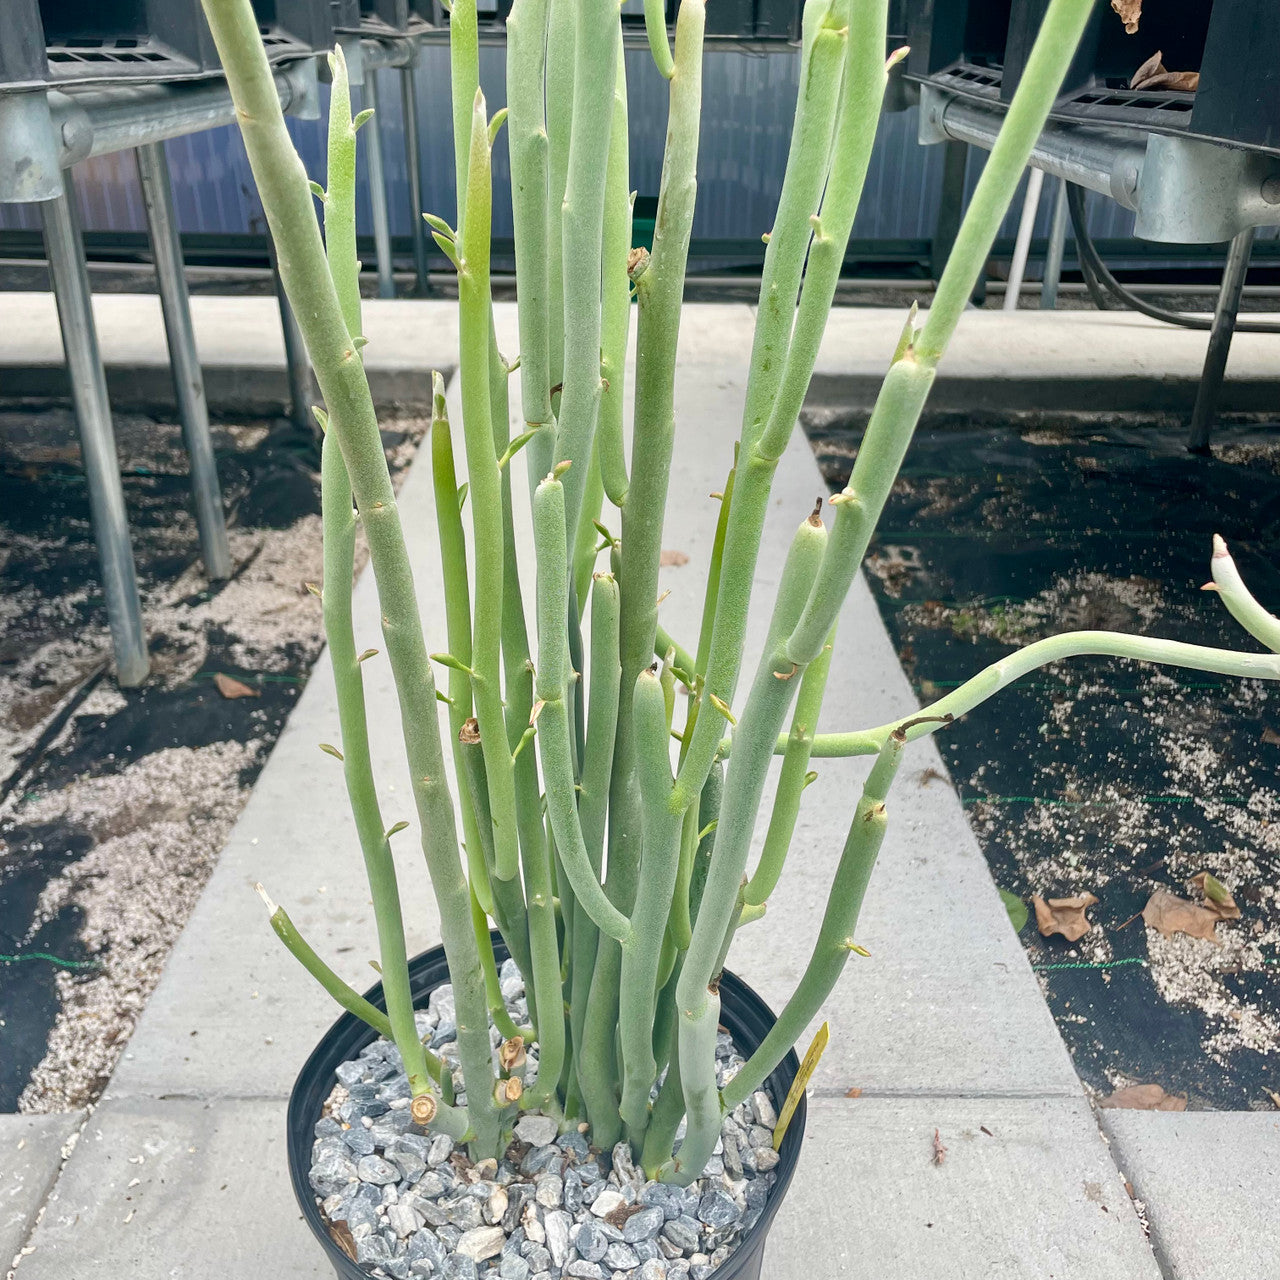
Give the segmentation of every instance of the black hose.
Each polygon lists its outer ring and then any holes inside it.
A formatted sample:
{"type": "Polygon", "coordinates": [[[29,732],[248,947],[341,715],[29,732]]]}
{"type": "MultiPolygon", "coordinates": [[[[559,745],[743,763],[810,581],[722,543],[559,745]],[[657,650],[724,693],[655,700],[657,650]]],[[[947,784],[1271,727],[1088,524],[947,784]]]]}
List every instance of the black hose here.
{"type": "MultiPolygon", "coordinates": [[[[1103,310],[1108,309],[1106,298],[1108,294],[1123,306],[1135,310],[1160,321],[1207,332],[1213,325],[1213,316],[1179,312],[1150,302],[1129,290],[1118,281],[1103,261],[1087,229],[1084,200],[1084,188],[1076,184],[1067,183],[1068,206],[1084,281],[1096,306],[1103,310]]],[[[1238,319],[1235,326],[1235,332],[1280,333],[1280,324],[1238,319]]]]}

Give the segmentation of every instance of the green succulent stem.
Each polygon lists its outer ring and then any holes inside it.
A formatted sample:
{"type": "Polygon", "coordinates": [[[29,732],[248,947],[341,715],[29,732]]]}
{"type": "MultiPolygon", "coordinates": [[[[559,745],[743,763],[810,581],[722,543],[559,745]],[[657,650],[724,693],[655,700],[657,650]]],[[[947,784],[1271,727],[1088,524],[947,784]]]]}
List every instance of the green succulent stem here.
{"type": "Polygon", "coordinates": [[[578,901],[599,929],[617,941],[625,940],[631,932],[630,922],[607,897],[594,871],[586,846],[577,805],[568,710],[569,663],[565,621],[568,609],[564,487],[553,473],[539,485],[534,497],[534,530],[538,564],[538,628],[539,654],[536,688],[537,737],[546,785],[547,812],[563,867],[578,901]]]}
{"type": "MultiPolygon", "coordinates": [[[[949,725],[1032,669],[1080,655],[1106,655],[1244,677],[1280,680],[1280,621],[1250,594],[1221,539],[1214,539],[1210,590],[1266,652],[1240,652],[1102,631],[1065,633],[1009,653],[919,713],[850,733],[817,733],[838,620],[905,457],[940,364],[1090,15],[1091,0],[1053,0],[928,312],[909,311],[845,487],[801,519],[770,602],[755,587],[773,483],[810,384],[867,174],[894,54],[885,60],[889,0],[805,0],[791,147],[765,255],[742,416],[710,548],[700,625],[688,648],[658,623],[664,518],[675,459],[677,354],[698,180],[706,0],[681,0],[671,49],[663,4],[645,0],[646,31],[669,108],[652,250],[633,249],[626,68],[619,10],[556,0],[515,0],[507,22],[506,108],[489,117],[480,87],[477,0],[455,0],[449,22],[457,226],[427,218],[458,273],[461,419],[467,484],[460,486],[443,378],[434,377],[429,449],[444,600],[437,603],[448,649],[429,658],[400,514],[365,372],[355,229],[357,119],[341,50],[334,52],[325,191],[309,183],[287,133],[250,0],[204,0],[281,267],[322,392],[323,616],[336,685],[342,767],[370,887],[387,1013],[362,998],[327,966],[269,899],[272,928],[336,1001],[400,1046],[418,1119],[468,1145],[473,1162],[502,1157],[520,1107],[537,1108],[606,1151],[625,1138],[648,1175],[687,1185],[705,1171],[726,1113],[760,1087],[821,1008],[857,945],[858,916],[885,830],[889,789],[907,743],[949,725]],[[816,758],[873,756],[804,974],[771,1030],[722,1092],[715,1069],[722,971],[739,928],[762,917],[784,870],[816,758]],[[394,858],[376,791],[362,665],[354,631],[352,581],[358,527],[364,526],[416,811],[457,1007],[457,1058],[468,1106],[454,1104],[454,1073],[417,1036],[394,858]],[[520,350],[502,355],[491,285],[494,143],[508,123],[520,350]],[[504,1002],[490,919],[524,977],[531,1027],[520,1027],[504,1002]],[[742,680],[751,608],[770,611],[763,652],[742,680]],[[518,467],[527,468],[536,582],[519,568],[527,550],[518,467]],[[758,860],[748,875],[775,755],[783,756],[758,860]],[[635,378],[626,371],[632,299],[636,301],[635,378]],[[536,1041],[537,1076],[527,1073],[519,1039],[536,1041]],[[623,446],[626,398],[635,410],[630,452],[623,446]],[[431,661],[446,669],[447,697],[437,693],[431,661]],[[491,1030],[507,1041],[493,1059],[491,1030]]],[[[698,449],[698,422],[679,423],[698,449]]]]}
{"type": "Polygon", "coordinates": [[[810,1023],[833,988],[851,954],[859,913],[883,838],[887,821],[885,802],[905,744],[905,734],[900,731],[885,741],[854,813],[811,958],[794,993],[764,1039],[723,1091],[722,1106],[729,1111],[758,1089],[810,1023]]]}
{"type": "MultiPolygon", "coordinates": [[[[438,372],[433,375],[433,411],[430,434],[433,485],[442,571],[449,652],[464,669],[472,663],[470,595],[465,538],[458,502],[458,488],[443,379],[438,372]]],[[[471,891],[487,915],[494,912],[492,892],[486,856],[464,753],[462,738],[472,707],[470,679],[467,671],[455,666],[448,668],[447,683],[451,745],[471,891]]],[[[489,821],[487,803],[483,811],[486,825],[489,821]]]]}
{"type": "Polygon", "coordinates": [[[512,207],[517,276],[520,283],[517,300],[520,341],[520,382],[522,415],[527,429],[538,433],[529,445],[530,477],[539,477],[551,467],[555,427],[551,396],[551,291],[549,275],[549,148],[544,90],[547,60],[548,0],[514,0],[507,22],[507,62],[508,144],[512,176],[512,207]]]}
{"type": "Polygon", "coordinates": [[[490,377],[491,303],[490,291],[491,147],[488,118],[482,93],[477,88],[470,110],[469,166],[464,220],[460,232],[459,313],[462,357],[460,379],[476,579],[485,585],[474,597],[472,689],[488,786],[494,846],[493,876],[504,881],[513,880],[519,869],[514,770],[506,729],[501,682],[501,650],[504,565],[501,480],[494,441],[490,377]]]}
{"type": "Polygon", "coordinates": [[[436,694],[400,519],[367,379],[346,325],[341,303],[328,268],[307,176],[286,129],[274,81],[249,0],[204,0],[204,7],[236,109],[236,115],[275,246],[282,280],[298,320],[365,527],[383,619],[384,642],[397,687],[405,743],[428,868],[441,910],[441,934],[454,982],[458,1019],[458,1046],[463,1072],[474,1084],[468,1099],[474,1150],[486,1154],[497,1149],[500,1136],[497,1110],[492,1103],[486,1004],[476,942],[469,921],[469,890],[461,868],[452,800],[448,790],[436,711],[436,694]]]}

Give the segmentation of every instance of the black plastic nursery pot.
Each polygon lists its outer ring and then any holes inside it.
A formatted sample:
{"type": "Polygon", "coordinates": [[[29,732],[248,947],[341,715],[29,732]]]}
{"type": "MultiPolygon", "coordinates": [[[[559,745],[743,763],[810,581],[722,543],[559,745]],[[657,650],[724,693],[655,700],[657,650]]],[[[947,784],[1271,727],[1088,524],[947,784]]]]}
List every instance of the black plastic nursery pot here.
{"type": "MultiPolygon", "coordinates": [[[[368,1280],[368,1273],[348,1257],[331,1236],[308,1180],[315,1126],[335,1083],[335,1068],[355,1056],[376,1037],[372,1029],[352,1014],[343,1014],[324,1035],[299,1074],[291,1094],[287,1114],[287,1149],[291,1183],[304,1217],[340,1280],[368,1280]]],[[[802,1095],[780,1148],[775,1182],[762,1215],[742,1239],[732,1256],[713,1273],[715,1280],[760,1280],[768,1231],[790,1185],[798,1161],[806,1120],[806,1102],[802,1095]]],[[[727,970],[720,983],[721,1025],[731,1034],[739,1051],[748,1054],[758,1046],[775,1022],[774,1014],[752,988],[727,970]]],[[[425,1007],[433,989],[449,980],[443,948],[437,946],[410,961],[410,977],[415,1007],[425,1007]]],[[[763,1085],[779,1111],[800,1066],[792,1050],[763,1085]]],[[[366,998],[380,1009],[385,1008],[380,983],[366,992],[366,998]]],[[[506,958],[506,950],[495,933],[494,946],[499,963],[506,958]]]]}

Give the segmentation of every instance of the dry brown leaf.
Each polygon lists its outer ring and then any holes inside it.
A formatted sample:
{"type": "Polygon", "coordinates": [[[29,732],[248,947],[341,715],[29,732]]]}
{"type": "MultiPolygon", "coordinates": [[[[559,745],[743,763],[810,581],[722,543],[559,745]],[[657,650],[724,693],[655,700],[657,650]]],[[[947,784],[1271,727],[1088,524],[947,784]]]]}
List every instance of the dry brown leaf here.
{"type": "Polygon", "coordinates": [[[1280,734],[1269,727],[1264,727],[1261,737],[1261,742],[1272,745],[1280,745],[1280,734]]]}
{"type": "Polygon", "coordinates": [[[1122,21],[1128,34],[1135,34],[1138,30],[1142,7],[1142,0],[1111,0],[1111,7],[1115,11],[1122,21]]]}
{"type": "Polygon", "coordinates": [[[1104,1109],[1127,1109],[1175,1112],[1185,1111],[1187,1104],[1186,1095],[1168,1095],[1160,1084],[1143,1084],[1120,1088],[1108,1097],[1099,1101],[1098,1106],[1104,1109]]]}
{"type": "Polygon", "coordinates": [[[351,1261],[355,1263],[357,1256],[356,1244],[351,1232],[345,1222],[337,1221],[328,1224],[329,1233],[334,1242],[351,1261]]]}
{"type": "Polygon", "coordinates": [[[1162,51],[1158,50],[1139,66],[1133,74],[1129,83],[1129,89],[1139,89],[1150,77],[1162,73],[1166,70],[1162,61],[1162,51]]]}
{"type": "Polygon", "coordinates": [[[1154,892],[1143,910],[1142,915],[1145,923],[1167,937],[1177,932],[1219,943],[1213,928],[1220,918],[1211,911],[1182,899],[1166,890],[1160,889],[1154,892]]]}
{"type": "Polygon", "coordinates": [[[851,1087],[845,1092],[845,1097],[854,1099],[862,1097],[862,1089],[858,1087],[851,1087]]]}
{"type": "Polygon", "coordinates": [[[1280,1110],[1280,1092],[1268,1089],[1263,1090],[1266,1092],[1277,1109],[1280,1110]]]}
{"type": "Polygon", "coordinates": [[[1241,913],[1231,892],[1209,872],[1205,871],[1192,877],[1189,883],[1203,896],[1203,908],[1212,913],[1220,920],[1240,919],[1241,913]]]}
{"type": "Polygon", "coordinates": [[[1193,92],[1198,89],[1199,73],[1194,71],[1171,72],[1163,65],[1161,52],[1157,51],[1140,66],[1131,78],[1129,85],[1130,90],[1154,90],[1163,89],[1193,92]]]}
{"type": "Polygon", "coordinates": [[[933,1139],[933,1164],[940,1165],[944,1162],[947,1152],[947,1148],[942,1143],[939,1130],[935,1128],[933,1139]]]}
{"type": "Polygon", "coordinates": [[[1046,900],[1037,895],[1032,898],[1038,930],[1042,936],[1061,935],[1069,941],[1078,941],[1092,926],[1085,913],[1087,909],[1099,901],[1092,893],[1086,893],[1068,898],[1055,898],[1046,900]]]}
{"type": "Polygon", "coordinates": [[[1154,90],[1162,89],[1175,91],[1194,92],[1198,89],[1200,73],[1196,71],[1183,71],[1179,72],[1169,72],[1153,77],[1141,86],[1143,89],[1154,90]]]}
{"type": "Polygon", "coordinates": [[[660,554],[660,565],[664,567],[681,567],[689,562],[689,554],[676,549],[663,549],[660,554]]]}
{"type": "Polygon", "coordinates": [[[260,697],[260,691],[234,678],[222,673],[215,673],[214,678],[215,685],[222,696],[227,699],[236,699],[248,697],[260,697]]]}

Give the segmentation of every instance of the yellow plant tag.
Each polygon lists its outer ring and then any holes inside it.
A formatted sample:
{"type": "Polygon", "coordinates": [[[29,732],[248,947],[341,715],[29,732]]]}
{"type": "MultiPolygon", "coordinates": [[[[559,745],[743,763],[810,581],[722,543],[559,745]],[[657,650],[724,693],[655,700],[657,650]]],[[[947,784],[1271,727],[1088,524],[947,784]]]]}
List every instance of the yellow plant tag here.
{"type": "Polygon", "coordinates": [[[824,1022],[806,1052],[786,1098],[773,1134],[773,1147],[775,1151],[779,1150],[797,1106],[826,1048],[829,1038],[829,1024],[824,1022]]]}

